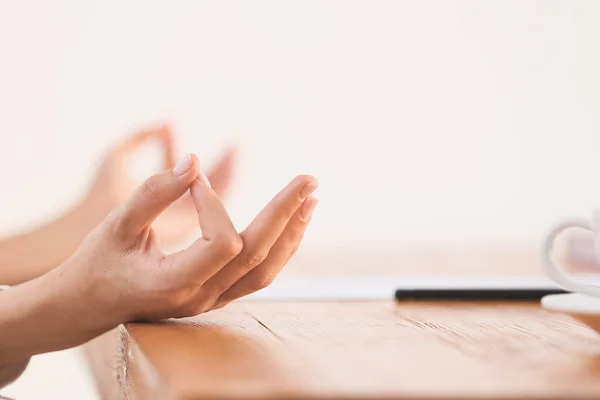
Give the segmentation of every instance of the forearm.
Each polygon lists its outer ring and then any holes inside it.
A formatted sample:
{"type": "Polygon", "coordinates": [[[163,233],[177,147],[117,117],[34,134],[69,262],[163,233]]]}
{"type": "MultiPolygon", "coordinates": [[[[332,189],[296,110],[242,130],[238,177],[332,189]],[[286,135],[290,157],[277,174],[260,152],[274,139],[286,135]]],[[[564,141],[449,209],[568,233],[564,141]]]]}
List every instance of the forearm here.
{"type": "Polygon", "coordinates": [[[63,262],[71,256],[85,237],[100,221],[93,218],[93,214],[89,212],[82,206],[77,206],[61,217],[34,230],[15,236],[0,240],[0,284],[11,285],[19,284],[42,275],[63,262]]]}
{"type": "Polygon", "coordinates": [[[72,269],[59,267],[40,277],[5,291],[0,291],[0,366],[21,362],[36,354],[60,350],[79,345],[112,328],[123,322],[114,309],[110,309],[96,300],[90,286],[78,281],[77,277],[71,274],[72,269]]]}

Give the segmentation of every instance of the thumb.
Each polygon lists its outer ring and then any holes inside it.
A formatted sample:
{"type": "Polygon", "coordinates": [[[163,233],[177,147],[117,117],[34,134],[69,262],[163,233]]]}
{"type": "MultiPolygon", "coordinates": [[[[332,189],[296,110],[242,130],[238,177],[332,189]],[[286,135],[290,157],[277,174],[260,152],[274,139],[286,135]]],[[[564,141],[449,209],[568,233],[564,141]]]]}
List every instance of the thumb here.
{"type": "Polygon", "coordinates": [[[199,174],[199,160],[195,154],[188,154],[173,168],[159,173],[147,179],[131,196],[123,205],[118,215],[119,223],[118,229],[120,234],[127,238],[134,238],[147,227],[170,205],[189,190],[190,185],[199,174]]]}

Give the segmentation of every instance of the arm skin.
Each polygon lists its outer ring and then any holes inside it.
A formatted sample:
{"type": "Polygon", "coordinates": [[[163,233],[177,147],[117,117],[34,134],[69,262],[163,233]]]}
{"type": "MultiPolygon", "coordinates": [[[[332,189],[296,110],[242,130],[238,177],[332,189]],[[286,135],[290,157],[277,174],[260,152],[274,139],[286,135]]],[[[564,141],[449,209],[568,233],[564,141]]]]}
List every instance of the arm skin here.
{"type": "Polygon", "coordinates": [[[25,363],[31,355],[72,347],[83,343],[124,321],[117,310],[104,310],[100,304],[93,304],[82,300],[86,294],[82,293],[83,285],[57,269],[42,276],[7,290],[0,292],[0,371],[10,365],[25,363]]]}
{"type": "Polygon", "coordinates": [[[103,217],[89,212],[86,206],[79,205],[61,217],[38,228],[0,241],[0,285],[17,285],[42,275],[63,262],[72,255],[92,228],[100,223],[103,217]]]}

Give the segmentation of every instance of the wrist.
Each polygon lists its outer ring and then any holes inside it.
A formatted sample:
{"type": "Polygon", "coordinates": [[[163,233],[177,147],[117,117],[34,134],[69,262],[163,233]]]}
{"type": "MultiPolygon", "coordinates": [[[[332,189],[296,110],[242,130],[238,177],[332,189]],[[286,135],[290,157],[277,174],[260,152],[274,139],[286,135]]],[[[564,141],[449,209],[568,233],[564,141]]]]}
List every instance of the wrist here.
{"type": "Polygon", "coordinates": [[[113,320],[114,316],[104,310],[95,302],[93,294],[86,290],[73,273],[61,266],[40,277],[0,293],[0,360],[4,363],[20,362],[35,354],[65,349],[82,344],[119,324],[113,320]]]}
{"type": "Polygon", "coordinates": [[[66,309],[68,313],[77,324],[82,334],[89,336],[88,340],[123,323],[128,321],[128,307],[124,306],[116,294],[109,279],[110,275],[107,270],[94,268],[93,262],[85,257],[79,257],[77,251],[72,257],[44,277],[48,280],[43,284],[53,287],[54,295],[58,297],[54,302],[60,307],[66,309]]]}

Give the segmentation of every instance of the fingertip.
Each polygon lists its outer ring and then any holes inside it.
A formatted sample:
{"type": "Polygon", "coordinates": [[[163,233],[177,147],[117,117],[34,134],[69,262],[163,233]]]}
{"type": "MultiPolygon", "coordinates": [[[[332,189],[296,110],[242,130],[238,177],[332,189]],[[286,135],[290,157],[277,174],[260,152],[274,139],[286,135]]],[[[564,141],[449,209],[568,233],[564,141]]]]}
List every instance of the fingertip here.
{"type": "Polygon", "coordinates": [[[244,148],[244,138],[241,136],[235,136],[227,141],[225,144],[225,151],[228,152],[232,152],[237,153],[243,146],[244,148]]]}
{"type": "Polygon", "coordinates": [[[296,177],[294,181],[295,187],[299,188],[300,192],[299,193],[301,199],[306,199],[310,195],[318,188],[319,184],[318,180],[314,176],[303,174],[305,175],[300,175],[296,177]]]}
{"type": "Polygon", "coordinates": [[[164,137],[165,138],[171,139],[173,136],[173,131],[172,124],[167,122],[162,122],[164,123],[159,124],[156,129],[157,134],[164,137]]]}
{"type": "Polygon", "coordinates": [[[191,182],[190,187],[190,191],[195,204],[196,204],[199,197],[204,188],[202,183],[196,178],[191,182]]]}
{"type": "Polygon", "coordinates": [[[318,180],[314,176],[307,174],[302,174],[300,175],[299,175],[294,178],[295,182],[299,185],[306,185],[310,184],[316,186],[320,185],[319,184],[318,180]]]}
{"type": "Polygon", "coordinates": [[[239,154],[239,146],[236,144],[231,144],[225,149],[224,154],[224,158],[231,160],[236,160],[239,154]]]}
{"type": "Polygon", "coordinates": [[[212,189],[212,186],[208,178],[198,164],[197,174],[194,178],[192,183],[191,184],[192,190],[195,186],[198,189],[206,190],[207,189],[212,189]]]}
{"type": "Polygon", "coordinates": [[[204,182],[201,176],[203,172],[200,172],[192,181],[190,184],[190,193],[197,212],[200,212],[204,204],[209,203],[213,203],[215,199],[219,199],[209,185],[204,182]]]}
{"type": "Polygon", "coordinates": [[[299,212],[300,219],[304,222],[308,222],[312,216],[312,214],[314,210],[318,203],[318,199],[314,196],[309,196],[300,207],[299,212]]]}
{"type": "Polygon", "coordinates": [[[220,168],[223,168],[231,173],[236,167],[238,162],[239,156],[239,150],[237,146],[233,145],[226,148],[221,158],[220,168]]]}
{"type": "Polygon", "coordinates": [[[200,163],[199,159],[197,155],[193,153],[190,153],[191,165],[189,173],[189,177],[188,179],[192,181],[196,179],[200,173],[200,163]]]}
{"type": "Polygon", "coordinates": [[[199,158],[195,153],[190,153],[189,156],[190,156],[192,165],[191,168],[192,169],[196,171],[199,171],[200,167],[200,163],[199,158]]]}
{"type": "Polygon", "coordinates": [[[171,170],[173,175],[174,176],[181,181],[185,181],[189,184],[198,176],[199,172],[199,161],[197,156],[193,153],[189,153],[184,156],[171,170]]]}
{"type": "Polygon", "coordinates": [[[209,189],[212,189],[212,185],[209,179],[205,173],[201,170],[200,170],[198,175],[195,179],[204,185],[209,189]]]}
{"type": "Polygon", "coordinates": [[[211,174],[218,170],[222,170],[231,171],[237,162],[238,156],[238,151],[237,146],[233,145],[226,148],[220,154],[215,163],[211,168],[211,174]]]}

